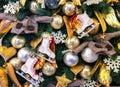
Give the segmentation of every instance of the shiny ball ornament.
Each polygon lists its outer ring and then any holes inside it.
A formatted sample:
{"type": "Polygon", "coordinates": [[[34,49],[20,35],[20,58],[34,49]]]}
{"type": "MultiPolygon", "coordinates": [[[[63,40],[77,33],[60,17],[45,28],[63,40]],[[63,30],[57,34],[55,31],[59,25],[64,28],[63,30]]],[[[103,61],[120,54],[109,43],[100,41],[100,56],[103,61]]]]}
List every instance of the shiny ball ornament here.
{"type": "Polygon", "coordinates": [[[86,65],[85,66],[81,72],[80,71],[80,76],[85,79],[90,79],[92,77],[88,75],[88,72],[90,72],[92,68],[90,66],[86,65]]]}
{"type": "Polygon", "coordinates": [[[65,58],[63,60],[66,65],[70,67],[74,66],[78,63],[79,59],[77,55],[72,52],[69,52],[65,53],[65,54],[63,58],[65,58]]]}
{"type": "Polygon", "coordinates": [[[80,43],[79,39],[75,36],[71,36],[73,37],[67,37],[65,41],[65,44],[67,48],[72,50],[73,49],[77,47],[80,43]]]}
{"type": "Polygon", "coordinates": [[[48,62],[46,63],[45,63],[42,69],[43,74],[47,76],[53,76],[51,75],[55,74],[56,70],[56,67],[48,62]]]}
{"type": "Polygon", "coordinates": [[[53,15],[52,18],[53,18],[51,24],[52,27],[57,30],[61,28],[64,24],[62,16],[58,15],[53,15]]]}
{"type": "Polygon", "coordinates": [[[24,46],[26,41],[24,37],[22,36],[16,35],[11,39],[11,43],[13,47],[18,49],[23,47],[24,46]]]}
{"type": "Polygon", "coordinates": [[[45,5],[50,9],[55,9],[59,7],[59,3],[58,5],[59,1],[60,0],[45,0],[45,5]]]}
{"type": "Polygon", "coordinates": [[[51,38],[51,34],[48,32],[43,32],[41,36],[44,38],[51,38]]]}
{"type": "Polygon", "coordinates": [[[38,3],[35,1],[31,1],[30,6],[30,11],[35,14],[36,14],[37,9],[40,7],[38,3]]]}
{"type": "Polygon", "coordinates": [[[81,54],[83,60],[88,63],[92,63],[96,61],[98,59],[98,55],[94,53],[91,49],[87,47],[87,48],[84,49],[81,54]]]}
{"type": "Polygon", "coordinates": [[[72,16],[75,12],[76,10],[76,6],[71,2],[66,2],[62,8],[62,10],[64,13],[64,14],[68,16],[72,16]]]}
{"type": "Polygon", "coordinates": [[[20,61],[25,62],[26,62],[26,61],[30,55],[30,49],[26,47],[21,48],[18,52],[17,55],[20,60],[20,61]]]}
{"type": "Polygon", "coordinates": [[[13,58],[8,62],[11,63],[16,70],[19,70],[22,64],[19,58],[15,57],[13,58]]]}

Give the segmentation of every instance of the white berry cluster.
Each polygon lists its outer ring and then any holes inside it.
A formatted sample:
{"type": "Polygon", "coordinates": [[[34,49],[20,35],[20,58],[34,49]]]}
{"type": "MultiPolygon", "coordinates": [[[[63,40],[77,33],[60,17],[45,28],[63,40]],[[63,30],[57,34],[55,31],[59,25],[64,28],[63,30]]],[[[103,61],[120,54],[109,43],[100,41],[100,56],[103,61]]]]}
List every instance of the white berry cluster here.
{"type": "Polygon", "coordinates": [[[60,31],[56,31],[58,32],[52,32],[52,36],[53,35],[55,39],[55,43],[58,44],[66,42],[65,41],[65,39],[67,35],[66,34],[62,34],[62,32],[60,31]]]}
{"type": "Polygon", "coordinates": [[[20,8],[20,6],[19,1],[15,1],[17,2],[10,2],[6,5],[3,6],[4,12],[5,13],[7,13],[16,14],[17,12],[20,8]]]}
{"type": "Polygon", "coordinates": [[[104,63],[106,63],[106,69],[110,70],[114,70],[112,71],[118,73],[118,72],[120,69],[120,56],[118,56],[116,60],[113,60],[110,58],[107,59],[107,58],[104,59],[104,63]]]}
{"type": "Polygon", "coordinates": [[[88,0],[85,2],[88,6],[94,4],[98,4],[104,0],[88,0]]]}
{"type": "Polygon", "coordinates": [[[97,82],[93,80],[89,80],[91,79],[88,80],[84,80],[83,82],[83,86],[81,87],[95,87],[95,86],[97,82]]]}

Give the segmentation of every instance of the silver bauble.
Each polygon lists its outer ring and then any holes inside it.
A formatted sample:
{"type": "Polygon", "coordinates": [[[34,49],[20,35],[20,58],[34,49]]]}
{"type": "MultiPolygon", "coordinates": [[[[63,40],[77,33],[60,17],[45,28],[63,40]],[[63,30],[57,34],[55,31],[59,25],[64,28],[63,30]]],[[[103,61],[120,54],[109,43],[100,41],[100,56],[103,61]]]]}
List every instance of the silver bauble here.
{"type": "Polygon", "coordinates": [[[87,48],[84,49],[81,54],[83,60],[88,63],[92,63],[96,61],[98,59],[98,55],[94,53],[91,49],[87,47],[87,48]]]}
{"type": "Polygon", "coordinates": [[[22,36],[16,35],[11,39],[11,43],[13,47],[18,49],[23,47],[25,43],[26,42],[24,37],[22,36]]]}
{"type": "Polygon", "coordinates": [[[43,74],[47,76],[51,76],[51,75],[55,74],[56,71],[56,67],[48,62],[46,63],[45,63],[42,69],[43,74]]]}
{"type": "Polygon", "coordinates": [[[59,1],[60,0],[45,0],[45,2],[46,6],[50,9],[55,9],[59,7],[59,3],[58,5],[59,1]]]}
{"type": "Polygon", "coordinates": [[[19,58],[15,57],[13,58],[8,62],[11,63],[16,70],[19,70],[22,64],[19,58]]]}
{"type": "Polygon", "coordinates": [[[30,55],[30,49],[26,47],[24,47],[20,49],[17,54],[18,58],[23,62],[27,62],[26,61],[30,55]]]}
{"type": "Polygon", "coordinates": [[[62,16],[58,15],[53,15],[52,18],[51,26],[55,29],[56,29],[56,30],[61,28],[63,25],[64,24],[62,16]]]}
{"type": "Polygon", "coordinates": [[[63,11],[65,15],[70,16],[71,16],[75,13],[76,9],[76,6],[72,3],[74,2],[69,2],[71,1],[67,2],[66,2],[63,7],[62,10],[63,11]]]}
{"type": "Polygon", "coordinates": [[[81,72],[80,71],[80,76],[85,79],[90,79],[92,77],[88,75],[88,72],[90,72],[92,68],[90,66],[86,65],[85,66],[81,72]]]}
{"type": "Polygon", "coordinates": [[[65,64],[66,64],[66,65],[71,67],[76,65],[78,63],[79,59],[77,55],[72,52],[69,52],[65,53],[65,54],[63,58],[65,59],[63,59],[65,64]]]}
{"type": "Polygon", "coordinates": [[[31,1],[30,6],[30,11],[35,14],[36,14],[37,9],[39,8],[39,4],[35,1],[31,1]]]}

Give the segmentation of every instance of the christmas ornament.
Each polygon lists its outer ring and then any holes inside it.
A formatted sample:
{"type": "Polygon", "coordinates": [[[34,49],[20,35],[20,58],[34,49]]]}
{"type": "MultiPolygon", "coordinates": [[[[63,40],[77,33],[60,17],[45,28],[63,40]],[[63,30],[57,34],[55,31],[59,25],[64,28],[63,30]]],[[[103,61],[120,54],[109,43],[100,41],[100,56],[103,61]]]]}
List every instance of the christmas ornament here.
{"type": "Polygon", "coordinates": [[[30,85],[30,83],[29,82],[25,82],[23,85],[23,87],[29,87],[30,85]]]}
{"type": "Polygon", "coordinates": [[[22,64],[20,60],[21,59],[19,59],[16,57],[13,58],[8,62],[11,63],[16,70],[19,70],[22,64]]]}
{"type": "Polygon", "coordinates": [[[116,60],[112,60],[112,58],[106,58],[103,60],[106,65],[106,69],[109,70],[114,70],[112,71],[118,73],[120,69],[120,55],[119,57],[118,55],[116,60]]]}
{"type": "Polygon", "coordinates": [[[56,85],[56,87],[67,87],[67,85],[71,82],[73,82],[71,80],[67,79],[65,74],[61,75],[63,76],[56,76],[57,81],[58,81],[56,85]]]}
{"type": "Polygon", "coordinates": [[[19,4],[19,1],[15,1],[17,2],[8,2],[8,4],[3,6],[4,10],[4,13],[6,13],[9,14],[7,13],[14,14],[15,14],[20,11],[18,10],[21,8],[19,4]]]}
{"type": "Polygon", "coordinates": [[[72,50],[73,49],[77,47],[80,43],[79,39],[75,36],[71,36],[73,37],[67,37],[65,41],[65,43],[66,47],[72,50]]]}
{"type": "Polygon", "coordinates": [[[69,22],[69,25],[70,29],[74,30],[75,32],[79,34],[79,36],[77,37],[81,38],[85,36],[91,31],[94,29],[96,29],[94,28],[98,25],[94,25],[94,23],[93,19],[88,16],[86,12],[85,12],[82,14],[74,15],[70,18],[68,22],[69,22]],[[85,30],[88,28],[89,26],[89,30],[85,30]]]}
{"type": "Polygon", "coordinates": [[[17,87],[22,87],[16,76],[14,68],[12,64],[10,63],[6,63],[5,68],[7,71],[7,73],[10,77],[13,82],[14,82],[17,87]]]}
{"type": "Polygon", "coordinates": [[[39,8],[39,4],[35,1],[31,1],[30,6],[30,11],[35,14],[37,13],[37,9],[39,8]]]}
{"type": "Polygon", "coordinates": [[[26,42],[24,37],[19,35],[16,35],[12,37],[11,42],[12,46],[18,49],[23,47],[25,43],[26,42]]]}
{"type": "MultiPolygon", "coordinates": [[[[76,20],[79,20],[81,22],[78,22],[79,28],[78,26],[76,30],[74,27],[73,27],[75,31],[79,34],[83,32],[84,32],[84,31],[87,27],[91,26],[94,27],[92,25],[94,22],[92,18],[91,19],[85,11],[83,14],[81,14],[77,15],[76,20]]],[[[75,25],[75,24],[74,23],[74,25],[75,25]]],[[[92,28],[91,27],[91,29],[92,29],[92,28]]]]}
{"type": "Polygon", "coordinates": [[[23,7],[25,5],[26,1],[27,0],[20,0],[20,3],[23,7]]]}
{"type": "Polygon", "coordinates": [[[107,23],[108,24],[112,27],[116,28],[120,28],[120,23],[117,18],[115,14],[115,12],[113,8],[111,7],[109,7],[109,13],[107,14],[103,13],[103,16],[105,20],[107,23]]]}
{"type": "Polygon", "coordinates": [[[98,4],[104,0],[94,0],[96,1],[92,0],[88,0],[83,3],[87,4],[89,7],[89,5],[98,4]]]}
{"type": "Polygon", "coordinates": [[[9,20],[1,20],[0,25],[0,33],[3,34],[8,32],[13,26],[13,22],[9,20]]]}
{"type": "Polygon", "coordinates": [[[0,35],[1,33],[0,40],[0,46],[2,46],[2,41],[6,34],[10,31],[13,26],[13,22],[8,20],[3,20],[5,19],[1,20],[0,25],[0,35]]]}
{"type": "Polygon", "coordinates": [[[91,49],[87,47],[87,48],[84,49],[81,54],[83,60],[88,63],[92,63],[96,61],[98,58],[98,54],[95,54],[91,49]]]}
{"type": "Polygon", "coordinates": [[[7,61],[17,53],[15,52],[17,52],[15,48],[12,47],[0,46],[0,55],[3,57],[4,61],[7,61]]]}
{"type": "Polygon", "coordinates": [[[8,80],[5,69],[2,67],[0,67],[0,87],[8,87],[8,80]]]}
{"type": "Polygon", "coordinates": [[[36,48],[41,41],[42,41],[42,37],[41,36],[34,39],[30,42],[30,45],[34,48],[36,48]]]}
{"type": "Polygon", "coordinates": [[[71,67],[74,66],[78,63],[79,59],[77,55],[72,52],[68,52],[64,54],[63,60],[66,65],[71,67]]]}
{"type": "MultiPolygon", "coordinates": [[[[94,25],[97,25],[94,30],[90,31],[89,34],[97,34],[100,28],[100,26],[98,20],[96,18],[92,18],[94,22],[94,25]]],[[[88,29],[89,29],[89,28],[88,27],[88,29]]]]}
{"type": "Polygon", "coordinates": [[[71,38],[73,35],[73,30],[70,26],[70,21],[67,16],[63,16],[63,18],[67,31],[68,38],[71,38]]]}
{"type": "Polygon", "coordinates": [[[120,49],[120,41],[117,45],[118,49],[120,49]]]}
{"type": "Polygon", "coordinates": [[[54,59],[55,58],[55,54],[50,48],[50,41],[52,38],[53,37],[49,38],[45,38],[45,36],[42,41],[42,42],[38,48],[38,51],[44,54],[45,54],[50,57],[54,59]]]}
{"type": "Polygon", "coordinates": [[[53,18],[51,23],[50,23],[53,28],[57,30],[61,28],[62,28],[62,27],[64,24],[62,16],[58,15],[54,15],[52,16],[53,18]]]}
{"type": "Polygon", "coordinates": [[[88,75],[89,74],[87,73],[91,71],[91,67],[87,65],[85,65],[83,69],[80,73],[80,76],[85,79],[90,79],[92,77],[88,75]]]}
{"type": "Polygon", "coordinates": [[[20,60],[22,62],[26,62],[26,61],[30,55],[30,49],[26,47],[21,48],[18,52],[17,55],[17,56],[20,60]]]}
{"type": "Polygon", "coordinates": [[[20,71],[16,71],[16,73],[25,79],[29,82],[36,87],[39,87],[39,84],[44,81],[44,78],[42,77],[43,75],[39,70],[41,69],[41,65],[39,64],[43,63],[43,61],[34,55],[35,56],[30,56],[25,63],[21,66],[21,70],[20,71]],[[27,77],[26,75],[27,73],[27,77]]]}
{"type": "Polygon", "coordinates": [[[81,6],[81,0],[72,0],[73,4],[76,5],[81,6]]]}
{"type": "Polygon", "coordinates": [[[35,66],[34,67],[35,70],[39,70],[39,69],[43,68],[43,67],[45,63],[45,59],[41,58],[39,58],[35,66]]]}
{"type": "Polygon", "coordinates": [[[45,63],[42,69],[43,74],[47,76],[52,76],[54,73],[55,75],[56,69],[55,65],[48,62],[46,63],[45,63]]]}
{"type": "Polygon", "coordinates": [[[60,0],[59,3],[59,5],[62,5],[66,3],[66,0],[60,0]]]}
{"type": "Polygon", "coordinates": [[[116,2],[116,3],[120,0],[106,0],[107,3],[116,2]]]}
{"type": "Polygon", "coordinates": [[[103,64],[100,66],[100,71],[98,77],[99,82],[107,87],[109,87],[109,86],[112,81],[112,79],[110,75],[110,70],[107,70],[105,67],[105,63],[101,63],[103,64]]]}
{"type": "MultiPolygon", "coordinates": [[[[88,80],[84,80],[83,83],[83,87],[97,87],[96,84],[98,83],[96,81],[89,79],[88,80]]],[[[99,86],[98,85],[98,87],[99,87],[99,86]]]]}
{"type": "Polygon", "coordinates": [[[59,3],[58,5],[59,1],[60,0],[45,0],[45,2],[46,6],[50,9],[55,9],[59,7],[59,3]]]}
{"type": "Polygon", "coordinates": [[[98,11],[94,11],[94,12],[100,23],[102,30],[103,34],[107,29],[106,24],[103,17],[102,13],[101,13],[98,11]]]}
{"type": "Polygon", "coordinates": [[[55,43],[58,44],[66,42],[65,41],[65,39],[67,35],[66,34],[62,34],[62,32],[60,30],[56,32],[52,32],[53,37],[54,35],[55,43]]]}
{"type": "Polygon", "coordinates": [[[41,36],[44,38],[51,38],[51,34],[48,32],[43,32],[41,36]]]}
{"type": "Polygon", "coordinates": [[[29,57],[25,63],[25,65],[24,63],[21,67],[21,69],[24,73],[28,73],[33,79],[38,80],[39,75],[37,74],[35,69],[34,68],[34,67],[38,60],[37,58],[33,58],[29,57]]]}
{"type": "Polygon", "coordinates": [[[85,65],[78,65],[71,67],[70,71],[71,70],[75,75],[74,80],[76,80],[76,76],[79,72],[83,70],[84,66],[85,65]]]}
{"type": "Polygon", "coordinates": [[[63,11],[65,15],[70,16],[71,16],[75,13],[76,7],[72,2],[66,2],[62,8],[62,12],[63,11]]]}

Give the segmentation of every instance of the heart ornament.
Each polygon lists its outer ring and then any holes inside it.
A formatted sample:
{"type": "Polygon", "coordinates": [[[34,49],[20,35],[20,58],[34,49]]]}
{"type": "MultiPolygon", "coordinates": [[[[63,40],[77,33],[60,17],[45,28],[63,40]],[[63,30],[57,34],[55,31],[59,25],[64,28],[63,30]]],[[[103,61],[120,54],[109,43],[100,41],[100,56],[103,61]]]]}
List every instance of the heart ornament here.
{"type": "Polygon", "coordinates": [[[15,55],[17,51],[16,50],[16,49],[12,47],[0,46],[0,54],[6,62],[8,60],[15,55]]]}

